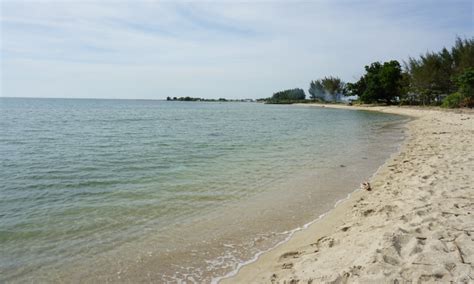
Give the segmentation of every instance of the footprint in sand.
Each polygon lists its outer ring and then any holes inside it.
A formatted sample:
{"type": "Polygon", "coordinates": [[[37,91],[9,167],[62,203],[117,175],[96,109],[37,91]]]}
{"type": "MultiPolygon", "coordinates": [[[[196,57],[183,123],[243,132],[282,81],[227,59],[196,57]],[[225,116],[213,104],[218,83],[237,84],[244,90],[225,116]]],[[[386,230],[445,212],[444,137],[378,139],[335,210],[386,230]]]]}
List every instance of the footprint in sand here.
{"type": "Polygon", "coordinates": [[[329,237],[322,237],[324,238],[320,238],[317,242],[319,248],[323,247],[330,248],[334,246],[336,242],[335,241],[333,238],[329,237]]]}
{"type": "Polygon", "coordinates": [[[369,216],[375,212],[373,209],[367,209],[369,210],[365,210],[363,213],[364,218],[365,217],[369,216]]]}
{"type": "Polygon", "coordinates": [[[301,254],[301,252],[295,251],[290,251],[292,252],[287,252],[283,254],[280,256],[280,260],[291,258],[298,258],[301,254]]]}

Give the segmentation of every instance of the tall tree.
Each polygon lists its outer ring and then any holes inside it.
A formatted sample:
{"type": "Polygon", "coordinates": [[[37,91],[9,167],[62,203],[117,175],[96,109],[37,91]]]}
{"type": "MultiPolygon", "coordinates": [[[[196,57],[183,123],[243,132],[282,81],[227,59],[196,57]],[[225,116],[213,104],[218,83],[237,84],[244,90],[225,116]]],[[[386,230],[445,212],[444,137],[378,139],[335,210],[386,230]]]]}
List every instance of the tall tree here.
{"type": "Polygon", "coordinates": [[[456,82],[459,88],[459,93],[461,97],[461,106],[466,106],[471,108],[474,107],[474,67],[469,67],[471,68],[466,68],[464,72],[459,76],[456,78],[456,82]]]}
{"type": "Polygon", "coordinates": [[[456,40],[455,45],[452,47],[451,52],[454,67],[453,65],[454,72],[458,75],[464,72],[466,68],[474,67],[474,37],[469,39],[462,39],[458,37],[456,40]]]}
{"type": "Polygon", "coordinates": [[[365,66],[366,74],[363,75],[358,82],[354,83],[348,84],[348,95],[358,95],[363,102],[368,103],[383,102],[390,104],[402,95],[403,87],[403,79],[401,67],[398,61],[394,60],[381,64],[380,62],[375,62],[368,66],[365,66]]]}
{"type": "Polygon", "coordinates": [[[441,98],[456,91],[459,88],[455,81],[467,68],[474,67],[474,38],[466,39],[457,38],[454,46],[449,50],[444,48],[439,52],[429,52],[417,58],[411,58],[405,63],[405,67],[409,76],[409,91],[423,104],[440,103],[441,98]]]}
{"type": "Polygon", "coordinates": [[[424,55],[420,56],[420,59],[409,58],[408,69],[411,75],[411,90],[418,94],[423,104],[430,104],[436,101],[439,101],[440,96],[444,94],[449,94],[452,90],[453,84],[450,79],[452,74],[452,61],[449,55],[445,53],[442,55],[438,53],[427,53],[424,55]]]}
{"type": "Polygon", "coordinates": [[[325,91],[331,95],[333,101],[335,102],[339,100],[341,95],[344,93],[345,89],[345,84],[341,79],[337,77],[329,76],[330,77],[325,77],[321,79],[321,83],[325,91]]]}
{"type": "Polygon", "coordinates": [[[308,90],[310,97],[312,100],[316,100],[318,99],[324,101],[325,99],[325,91],[320,79],[313,81],[310,82],[310,86],[308,90]]]}

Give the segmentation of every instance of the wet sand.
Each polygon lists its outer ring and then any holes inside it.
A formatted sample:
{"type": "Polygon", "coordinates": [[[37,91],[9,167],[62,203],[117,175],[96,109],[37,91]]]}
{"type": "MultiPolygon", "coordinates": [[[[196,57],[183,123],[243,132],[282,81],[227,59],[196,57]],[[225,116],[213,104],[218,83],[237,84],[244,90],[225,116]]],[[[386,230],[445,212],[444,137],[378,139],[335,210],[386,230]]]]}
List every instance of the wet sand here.
{"type": "MultiPolygon", "coordinates": [[[[398,153],[394,154],[378,171],[370,181],[371,191],[361,189],[353,193],[349,199],[339,204],[325,216],[305,230],[295,233],[289,241],[262,255],[257,261],[245,266],[234,276],[220,281],[224,283],[319,283],[323,282],[402,283],[407,281],[430,282],[474,282],[474,111],[445,111],[437,109],[427,109],[396,107],[350,107],[339,105],[327,105],[323,107],[368,110],[411,116],[415,119],[408,123],[408,136],[398,153]]],[[[321,107],[321,105],[308,105],[308,107],[321,107]]]]}

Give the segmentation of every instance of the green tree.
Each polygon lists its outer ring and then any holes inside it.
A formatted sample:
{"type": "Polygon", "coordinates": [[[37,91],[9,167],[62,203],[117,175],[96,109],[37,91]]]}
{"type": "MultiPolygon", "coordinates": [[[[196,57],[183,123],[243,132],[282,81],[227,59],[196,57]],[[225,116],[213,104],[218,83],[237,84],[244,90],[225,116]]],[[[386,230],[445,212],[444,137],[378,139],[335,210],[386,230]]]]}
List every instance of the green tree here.
{"type": "Polygon", "coordinates": [[[366,76],[362,76],[357,82],[353,83],[347,83],[346,90],[346,95],[349,96],[359,96],[359,97],[363,94],[367,87],[366,78],[366,76]]]}
{"type": "Polygon", "coordinates": [[[281,102],[289,102],[303,100],[305,99],[305,95],[304,90],[297,88],[293,89],[290,89],[274,93],[270,100],[270,102],[276,103],[281,102]]]}
{"type": "Polygon", "coordinates": [[[462,39],[458,37],[454,45],[451,50],[451,57],[452,55],[454,73],[458,75],[464,72],[465,69],[472,67],[474,67],[474,37],[469,39],[462,39]]]}
{"type": "MultiPolygon", "coordinates": [[[[421,56],[417,59],[411,58],[405,63],[405,67],[409,76],[409,91],[414,99],[413,102],[417,101],[423,104],[427,104],[440,103],[442,96],[456,92],[458,86],[455,81],[467,68],[474,67],[474,38],[466,39],[457,38],[455,44],[450,51],[444,47],[439,53],[429,52],[421,56]]],[[[451,102],[457,101],[452,97],[451,102]]]]}
{"type": "Polygon", "coordinates": [[[308,91],[312,100],[320,100],[324,101],[325,99],[325,91],[320,79],[313,81],[310,82],[310,86],[308,91]]]}
{"type": "Polygon", "coordinates": [[[362,102],[368,103],[383,102],[390,104],[395,100],[401,97],[403,90],[403,79],[401,66],[398,61],[394,60],[381,64],[380,62],[375,62],[368,66],[365,66],[366,74],[360,78],[359,82],[348,84],[347,91],[348,89],[347,95],[358,95],[362,102]]]}
{"type": "Polygon", "coordinates": [[[391,60],[393,61],[383,63],[380,75],[380,80],[382,87],[383,92],[378,99],[384,101],[388,104],[390,104],[395,100],[400,98],[402,94],[403,83],[403,79],[401,66],[399,62],[395,60],[391,60]]]}
{"type": "Polygon", "coordinates": [[[329,76],[330,77],[325,77],[321,79],[321,83],[324,89],[327,93],[331,95],[333,101],[335,102],[339,100],[341,95],[345,92],[345,84],[341,79],[337,77],[329,76]]]}
{"type": "Polygon", "coordinates": [[[446,49],[441,53],[427,53],[418,59],[410,58],[408,64],[408,70],[411,75],[411,80],[410,85],[412,91],[418,94],[423,104],[431,104],[434,102],[439,101],[441,95],[452,93],[454,85],[451,80],[452,73],[452,59],[446,49]]]}
{"type": "Polygon", "coordinates": [[[466,68],[466,69],[461,75],[456,78],[456,82],[459,88],[458,92],[461,96],[462,99],[461,106],[471,107],[470,108],[474,107],[474,67],[469,67],[471,68],[466,68]]]}

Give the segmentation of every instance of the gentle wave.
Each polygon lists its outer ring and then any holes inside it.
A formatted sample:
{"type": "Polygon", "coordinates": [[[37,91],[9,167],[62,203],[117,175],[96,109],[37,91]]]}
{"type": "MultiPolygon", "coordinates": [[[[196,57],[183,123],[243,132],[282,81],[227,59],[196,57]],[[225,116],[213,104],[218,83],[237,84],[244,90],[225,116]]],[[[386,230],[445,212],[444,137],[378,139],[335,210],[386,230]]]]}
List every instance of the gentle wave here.
{"type": "MultiPolygon", "coordinates": [[[[291,240],[291,239],[295,233],[308,229],[309,227],[318,222],[326,216],[330,214],[336,208],[341,204],[351,199],[352,195],[361,190],[362,189],[357,188],[352,192],[350,193],[344,198],[337,200],[332,209],[320,215],[315,219],[289,231],[285,231],[278,234],[286,235],[285,239],[277,243],[272,247],[260,251],[256,253],[249,259],[243,262],[239,262],[235,265],[234,269],[222,276],[214,277],[210,280],[212,284],[218,284],[222,280],[230,278],[236,276],[243,267],[258,261],[261,255],[273,250],[291,240]]],[[[397,150],[388,157],[383,164],[381,164],[368,180],[370,180],[377,175],[381,168],[390,160],[395,156],[399,154],[404,144],[400,143],[397,147],[397,150]]],[[[400,126],[400,122],[394,122],[392,123],[387,123],[387,127],[384,123],[380,128],[384,128],[396,126],[400,126]]],[[[403,122],[407,122],[411,119],[406,118],[403,122]]]]}
{"type": "Polygon", "coordinates": [[[113,280],[119,270],[135,271],[129,277],[139,281],[142,274],[133,259],[137,258],[159,269],[153,272],[161,279],[198,279],[205,282],[229,273],[296,232],[294,227],[303,228],[332,202],[346,195],[350,186],[380,165],[401,139],[400,117],[383,114],[297,107],[239,103],[217,104],[195,103],[171,103],[151,101],[125,101],[10,99],[0,98],[0,155],[3,159],[0,165],[0,217],[2,248],[0,259],[0,281],[46,279],[50,273],[66,275],[72,279],[103,279],[113,280]],[[337,177],[342,171],[348,180],[341,181],[337,177]],[[114,264],[114,259],[120,259],[122,264],[114,264]],[[82,271],[90,271],[89,276],[82,275],[82,271]]]}

